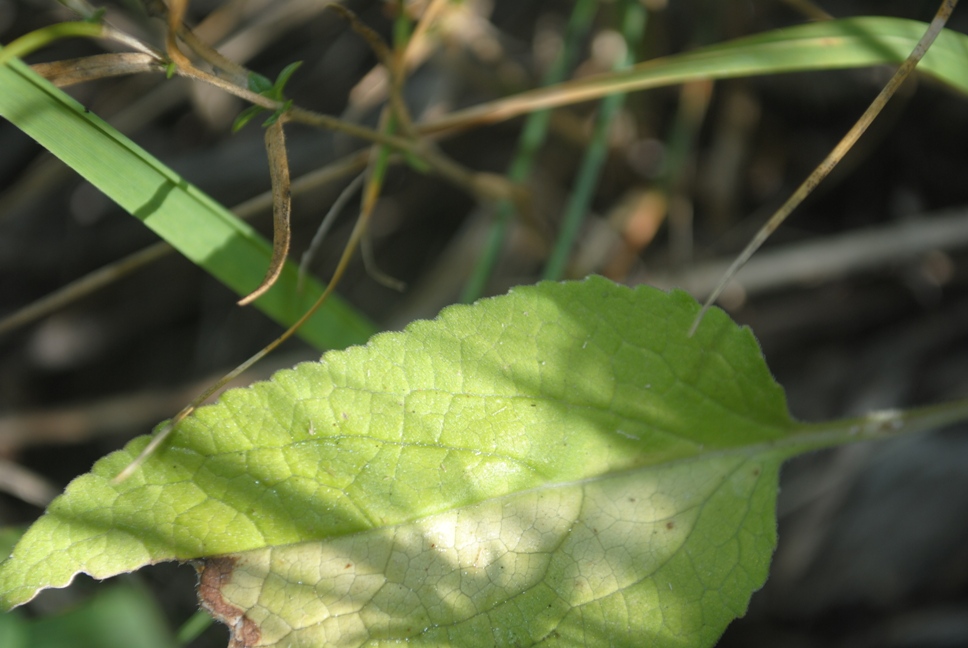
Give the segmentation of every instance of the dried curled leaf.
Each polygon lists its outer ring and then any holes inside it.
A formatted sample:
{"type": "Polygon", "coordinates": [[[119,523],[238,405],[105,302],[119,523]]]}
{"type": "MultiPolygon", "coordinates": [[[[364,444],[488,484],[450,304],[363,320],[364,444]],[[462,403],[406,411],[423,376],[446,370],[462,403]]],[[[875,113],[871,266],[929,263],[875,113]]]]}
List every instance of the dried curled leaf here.
{"type": "Polygon", "coordinates": [[[147,72],[164,72],[166,68],[165,64],[155,56],[144,53],[109,53],[32,65],[32,69],[58,87],[66,87],[76,84],[111,77],[147,72]]]}
{"type": "Polygon", "coordinates": [[[271,288],[283,270],[289,250],[291,235],[290,225],[291,205],[290,176],[282,120],[277,120],[266,128],[265,139],[272,183],[273,205],[273,251],[268,270],[261,284],[251,293],[239,301],[239,305],[246,305],[251,303],[271,288]]]}

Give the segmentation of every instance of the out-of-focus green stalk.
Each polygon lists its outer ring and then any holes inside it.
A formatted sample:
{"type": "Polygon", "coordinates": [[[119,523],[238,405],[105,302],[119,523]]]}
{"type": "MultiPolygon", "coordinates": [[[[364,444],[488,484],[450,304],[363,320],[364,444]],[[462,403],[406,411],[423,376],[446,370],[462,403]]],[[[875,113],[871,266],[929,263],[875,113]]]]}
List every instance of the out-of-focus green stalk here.
{"type": "MultiPolygon", "coordinates": [[[[590,143],[584,155],[575,186],[567,205],[561,229],[543,274],[543,279],[558,280],[562,276],[579,230],[593,196],[608,149],[609,134],[614,120],[623,105],[626,94],[620,93],[606,96],[601,102],[590,143]]],[[[635,59],[634,54],[642,38],[647,18],[647,10],[636,0],[625,0],[624,14],[622,20],[622,31],[626,46],[625,55],[616,62],[613,69],[618,70],[631,66],[635,59]]]]}
{"type": "MultiPolygon", "coordinates": [[[[515,206],[509,201],[502,201],[498,205],[483,251],[461,295],[461,301],[468,304],[482,295],[502,249],[509,224],[515,213],[515,206]]],[[[543,80],[545,86],[561,82],[575,63],[581,42],[587,34],[597,7],[595,0],[577,0],[567,26],[562,48],[543,80]]],[[[530,172],[537,152],[546,139],[551,111],[541,110],[530,113],[527,119],[519,141],[518,150],[509,170],[509,178],[514,182],[523,182],[530,172]]]]}

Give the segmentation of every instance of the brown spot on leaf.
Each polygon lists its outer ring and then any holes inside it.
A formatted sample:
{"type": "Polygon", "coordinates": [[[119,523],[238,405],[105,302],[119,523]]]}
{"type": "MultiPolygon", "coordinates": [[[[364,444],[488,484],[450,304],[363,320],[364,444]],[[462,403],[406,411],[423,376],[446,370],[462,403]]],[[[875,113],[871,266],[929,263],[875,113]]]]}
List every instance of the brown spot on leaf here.
{"type": "Polygon", "coordinates": [[[199,577],[198,594],[200,605],[205,609],[217,620],[228,626],[231,634],[228,648],[246,648],[259,644],[261,632],[257,624],[245,615],[245,611],[225,600],[222,595],[222,587],[231,582],[238,558],[230,556],[210,558],[195,562],[194,565],[199,577]]]}
{"type": "Polygon", "coordinates": [[[351,563],[347,563],[344,567],[345,569],[349,569],[353,566],[352,565],[351,563]]]}
{"type": "Polygon", "coordinates": [[[670,520],[665,525],[665,526],[667,530],[671,530],[675,528],[675,522],[670,520]]]}

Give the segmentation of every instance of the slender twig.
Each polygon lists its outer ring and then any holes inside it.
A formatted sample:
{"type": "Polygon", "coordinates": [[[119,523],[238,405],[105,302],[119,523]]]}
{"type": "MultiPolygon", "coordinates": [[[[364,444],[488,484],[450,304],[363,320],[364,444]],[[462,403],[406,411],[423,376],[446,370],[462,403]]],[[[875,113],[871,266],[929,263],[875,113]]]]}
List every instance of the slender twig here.
{"type": "Polygon", "coordinates": [[[56,311],[84,296],[131,273],[135,270],[166,256],[173,248],[167,243],[162,241],[142,249],[120,260],[102,267],[44,297],[36,300],[0,320],[0,336],[56,311]]]}
{"type": "Polygon", "coordinates": [[[122,52],[102,54],[30,65],[32,70],[58,87],[62,88],[80,83],[112,77],[142,73],[153,73],[164,72],[165,66],[164,61],[150,54],[122,52]]]}
{"type": "Polygon", "coordinates": [[[340,214],[354,194],[360,189],[366,176],[362,173],[355,178],[343,189],[322,220],[308,248],[301,257],[299,269],[299,277],[297,285],[297,292],[301,292],[305,276],[308,272],[313,259],[318,252],[326,236],[340,214]]]}
{"type": "MultiPolygon", "coordinates": [[[[193,413],[200,405],[243,372],[258,362],[295,334],[316,312],[326,301],[340,282],[359,244],[360,240],[367,229],[379,189],[379,184],[373,181],[372,177],[365,190],[360,215],[331,278],[320,297],[300,318],[276,339],[213,384],[180,411],[160,429],[135,459],[114,478],[114,483],[120,483],[132,475],[143,462],[161,446],[183,420],[193,413]]],[[[389,161],[388,149],[381,147],[378,156],[377,172],[389,161]]],[[[392,120],[385,130],[392,133],[392,120]]],[[[378,177],[382,183],[382,172],[378,177]]]]}
{"type": "Polygon", "coordinates": [[[431,0],[416,24],[412,33],[400,58],[405,62],[408,60],[414,50],[414,43],[418,42],[425,37],[427,32],[437,17],[447,5],[450,0],[431,0]]]}
{"type": "MultiPolygon", "coordinates": [[[[959,209],[926,214],[885,226],[867,228],[795,244],[773,247],[756,254],[737,274],[736,279],[745,295],[778,290],[784,287],[824,282],[862,272],[917,264],[924,254],[934,251],[953,250],[968,247],[968,210],[959,209]]],[[[678,287],[701,299],[709,295],[730,266],[732,259],[715,259],[692,266],[687,270],[664,273],[642,272],[630,278],[629,284],[646,283],[665,288],[678,287]]]]}
{"type": "Polygon", "coordinates": [[[247,68],[224,56],[213,47],[209,45],[196,36],[193,30],[182,24],[179,29],[178,36],[191,50],[215,69],[228,73],[230,80],[240,86],[247,86],[250,72],[247,68]]]}
{"type": "MultiPolygon", "coordinates": [[[[377,32],[368,26],[352,11],[340,4],[334,3],[327,7],[336,12],[349,23],[354,32],[362,37],[376,57],[378,61],[386,70],[391,80],[389,100],[396,116],[399,130],[412,139],[417,138],[409,111],[402,97],[402,90],[404,78],[404,70],[400,64],[399,57],[383,40],[377,32]]],[[[402,10],[395,23],[399,26],[402,21],[406,21],[405,14],[402,10]]],[[[397,42],[398,52],[401,45],[397,42]]],[[[401,33],[398,26],[397,33],[401,33]]]]}
{"type": "MultiPolygon", "coordinates": [[[[100,268],[0,319],[0,336],[48,315],[165,256],[175,250],[167,243],[162,241],[142,249],[106,266],[100,268]]],[[[355,173],[359,173],[366,166],[366,151],[361,151],[347,156],[322,168],[303,175],[292,183],[292,194],[296,196],[355,173]]],[[[268,191],[242,202],[231,209],[232,213],[243,220],[248,219],[270,208],[272,204],[272,192],[268,191]]]]}
{"type": "Polygon", "coordinates": [[[4,492],[43,509],[59,494],[60,489],[40,475],[22,466],[0,456],[0,492],[4,492]]]}
{"type": "Polygon", "coordinates": [[[959,0],[944,0],[928,28],[907,58],[856,123],[827,156],[759,231],[731,265],[702,307],[689,331],[690,337],[694,334],[707,310],[713,304],[736,273],[790,214],[829,174],[866,130],[920,61],[943,28],[959,0]]]}
{"type": "Polygon", "coordinates": [[[363,262],[364,268],[368,275],[374,280],[385,287],[398,292],[406,291],[407,283],[392,276],[380,269],[375,257],[373,249],[372,238],[367,231],[367,235],[362,237],[360,245],[361,258],[363,262]]]}

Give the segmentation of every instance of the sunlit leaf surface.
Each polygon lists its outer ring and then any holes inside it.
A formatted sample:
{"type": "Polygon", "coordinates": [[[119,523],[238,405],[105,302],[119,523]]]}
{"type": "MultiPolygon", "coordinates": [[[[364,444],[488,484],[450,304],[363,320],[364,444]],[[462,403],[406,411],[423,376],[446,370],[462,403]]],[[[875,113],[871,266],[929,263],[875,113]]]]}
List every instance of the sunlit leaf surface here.
{"type": "Polygon", "coordinates": [[[207,607],[233,627],[240,645],[373,645],[405,639],[427,645],[710,645],[764,581],[773,545],[777,467],[794,446],[789,443],[795,425],[749,331],[736,326],[720,310],[710,313],[693,339],[686,334],[698,306],[690,296],[642,287],[634,291],[597,277],[585,281],[514,289],[509,295],[446,309],[435,321],[414,323],[405,332],[379,335],[368,343],[277,374],[271,381],[226,393],[217,405],[202,409],[130,480],[115,486],[110,480],[148,441],[141,437],[73,482],[0,567],[0,591],[7,606],[25,603],[41,588],[63,586],[79,571],[101,578],[162,560],[203,558],[201,596],[207,607]]]}

